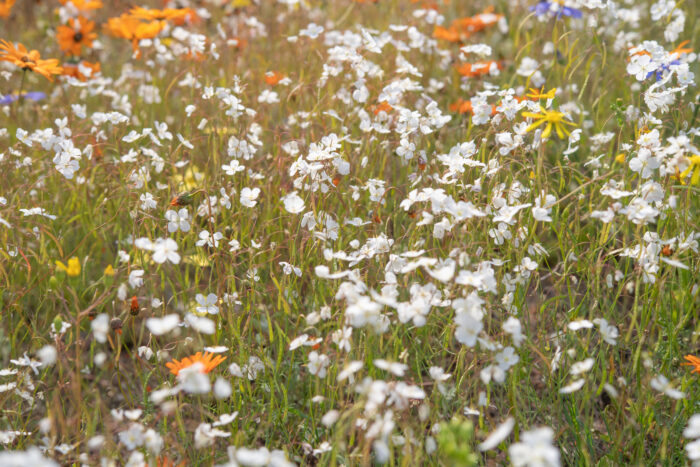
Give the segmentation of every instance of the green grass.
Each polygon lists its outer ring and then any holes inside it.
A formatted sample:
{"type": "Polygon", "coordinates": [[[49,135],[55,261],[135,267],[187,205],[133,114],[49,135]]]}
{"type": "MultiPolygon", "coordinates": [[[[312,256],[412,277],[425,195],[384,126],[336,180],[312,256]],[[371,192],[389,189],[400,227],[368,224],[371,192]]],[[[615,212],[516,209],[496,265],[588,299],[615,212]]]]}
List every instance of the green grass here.
{"type": "MultiPolygon", "coordinates": [[[[690,47],[699,45],[698,5],[680,2],[687,19],[679,40],[664,40],[667,18],[654,22],[649,17],[650,1],[623,6],[643,12],[638,24],[615,22],[606,10],[583,9],[584,19],[537,20],[523,2],[495,1],[494,12],[506,15],[507,29],[491,26],[467,39],[467,44],[487,43],[503,66],[498,76],[461,78],[452,65],[460,63],[458,45],[439,40],[426,49],[400,52],[423,76],[396,73],[397,49],[389,43],[380,55],[361,47],[360,55],[384,72],[367,74],[368,101],[351,102],[358,66],[340,62],[342,72],[321,81],[331,30],[385,32],[409,44],[407,33],[388,26],[406,23],[431,38],[434,27],[412,14],[420,5],[396,0],[365,4],[342,0],[289,9],[272,1],[240,8],[208,6],[212,17],[184,28],[207,36],[205,59],[164,58],[152,47],[141,47],[141,58],[132,57],[129,42],[100,32],[101,50],[86,51],[85,60],[101,62],[102,77],[82,88],[28,73],[22,89],[47,92],[48,98],[36,103],[26,100],[1,108],[0,165],[2,172],[0,217],[12,226],[0,225],[0,363],[19,372],[0,377],[0,385],[16,382],[18,387],[0,392],[0,431],[25,431],[1,447],[14,452],[41,445],[60,465],[97,464],[102,457],[124,464],[132,453],[118,435],[133,423],[114,416],[113,410],[143,410],[137,422],[164,438],[161,454],[189,466],[227,462],[227,446],[284,450],[288,459],[300,465],[368,465],[382,461],[382,440],[391,465],[505,465],[513,461],[507,450],[533,428],[551,426],[562,465],[686,465],[684,429],[698,405],[697,375],[681,364],[685,355],[698,353],[698,241],[683,249],[677,240],[651,257],[658,263],[653,282],[645,281],[640,258],[623,254],[656,234],[661,241],[699,235],[698,186],[670,176],[697,151],[698,90],[693,83],[647,126],[625,115],[629,105],[652,114],[642,96],[654,79],[638,82],[626,72],[628,51],[614,41],[619,31],[638,34],[631,44],[655,39],[668,51],[687,38],[690,47]],[[555,136],[532,149],[533,131],[523,134],[524,145],[503,156],[495,136],[525,121],[523,116],[475,126],[470,115],[449,112],[449,105],[489,87],[525,95],[532,78],[515,73],[525,57],[537,59],[546,90],[559,89],[551,109],[574,107],[570,118],[582,132],[578,150],[565,157],[568,142],[555,136]],[[468,296],[477,287],[432,277],[433,264],[405,272],[395,269],[397,302],[411,301],[411,286],[432,284],[446,303],[432,305],[423,325],[416,325],[381,300],[388,264],[415,250],[425,250],[421,257],[456,261],[455,273],[476,271],[480,262],[493,261],[495,288],[475,292],[484,302],[482,341],[470,348],[455,339],[456,313],[449,301],[468,296]],[[221,376],[233,386],[230,397],[181,393],[154,403],[152,392],[178,383],[164,363],[201,351],[206,346],[226,346],[226,361],[209,374],[212,383],[221,376]],[[20,143],[16,130],[58,129],[53,120],[66,117],[76,148],[94,147],[91,159],[83,154],[75,178],[67,179],[53,167],[54,150],[20,143]],[[331,132],[343,138],[338,152],[351,168],[333,184],[336,168],[326,161],[325,191],[295,184],[289,167],[331,132]],[[486,215],[459,221],[440,239],[421,220],[436,209],[430,201],[416,202],[408,212],[400,206],[412,190],[439,189],[456,201],[467,201],[486,215]],[[610,181],[633,193],[649,180],[658,183],[658,214],[639,224],[618,211],[608,224],[591,216],[618,201],[626,208],[635,194],[615,200],[600,191],[610,181]],[[646,181],[630,168],[640,134],[656,128],[665,147],[682,134],[689,138],[685,157],[663,156],[668,175],[655,170],[646,181]],[[184,327],[160,337],[149,333],[147,318],[192,312],[199,294],[217,294],[216,331],[209,335],[184,327]],[[405,164],[395,152],[401,141],[395,125],[402,108],[425,114],[428,97],[452,120],[428,134],[412,133],[416,156],[405,164]],[[405,92],[388,116],[390,133],[362,131],[361,112],[377,122],[372,109],[386,85],[408,76],[427,89],[405,92]],[[377,303],[387,328],[354,327],[349,351],[340,349],[332,335],[350,325],[351,283],[357,294],[377,303]],[[480,375],[500,351],[488,346],[514,346],[502,325],[511,315],[519,319],[524,337],[503,382],[484,383],[480,375]],[[226,175],[228,137],[244,138],[257,132],[261,145],[235,176],[226,175]],[[448,168],[436,157],[469,140],[477,145],[472,161],[451,183],[440,182],[448,168]],[[171,198],[183,192],[196,192],[188,211],[191,231],[170,233],[165,218],[171,198]],[[153,254],[133,245],[137,238],[172,238],[178,244],[179,264],[153,262],[153,254]],[[489,233],[500,204],[532,204],[515,214],[509,238],[499,245],[489,233]],[[257,113],[231,118],[219,97],[203,98],[205,86],[234,89],[242,104],[257,113]],[[196,427],[237,411],[237,419],[218,428],[229,434],[204,447],[195,446],[196,427]],[[369,239],[386,236],[392,246],[352,264],[331,253],[353,253],[369,239]],[[147,135],[131,143],[122,139],[132,130],[155,129],[155,122],[166,122],[174,138],[155,144],[147,135]],[[482,453],[476,446],[510,416],[515,420],[513,432],[495,448],[482,453]],[[323,238],[302,223],[304,212],[322,224],[326,212],[338,222],[337,239],[323,238]],[[573,332],[569,322],[602,318],[620,331],[614,346],[603,339],[599,325],[573,332]],[[26,354],[36,361],[45,345],[56,348],[56,363],[33,370],[10,363],[26,354]],[[122,322],[121,334],[111,327],[103,344],[96,339],[90,320],[101,313],[122,322]],[[535,219],[532,207],[541,192],[555,196],[550,223],[535,219]],[[255,379],[231,375],[228,365],[246,366],[254,356],[265,366],[255,379]],[[678,401],[653,388],[651,381],[661,374],[686,395],[678,401]],[[127,123],[94,125],[90,115],[115,110],[130,117],[127,123]],[[326,377],[313,376],[308,363],[312,350],[328,357],[326,377]],[[318,39],[286,40],[313,21],[326,27],[318,39]],[[296,190],[304,201],[303,213],[288,213],[281,198],[296,190]],[[195,246],[203,229],[224,235],[217,248],[195,246]],[[245,186],[262,190],[254,208],[243,207],[238,197],[245,186]],[[81,274],[69,278],[54,263],[79,257],[81,274]],[[387,383],[387,397],[374,407],[365,387],[387,383]],[[211,219],[194,213],[222,200],[222,189],[230,198],[230,209],[220,205],[211,219]],[[328,279],[316,275],[316,266],[327,266],[332,273],[353,269],[352,278],[328,279]],[[162,101],[150,105],[139,90],[141,84],[157,87],[162,101]],[[270,86],[263,79],[268,70],[285,74],[291,84],[270,86]],[[379,367],[378,358],[407,365],[402,377],[379,367]],[[403,383],[423,391],[425,396],[394,400],[403,383]],[[247,42],[242,48],[227,46],[215,25],[247,42]],[[338,375],[353,360],[363,364],[353,378],[338,382],[338,375]],[[289,343],[304,333],[319,343],[290,350],[289,343]],[[593,358],[592,368],[579,376],[569,373],[574,363],[593,358]],[[385,193],[373,199],[367,180],[384,180],[385,193]],[[452,376],[440,385],[431,378],[430,367],[439,367],[452,376]],[[148,191],[157,200],[156,209],[142,210],[140,196],[148,191]],[[280,103],[258,103],[262,90],[275,90],[280,103]],[[142,286],[128,286],[131,271],[144,270],[142,286]],[[98,435],[106,437],[100,451],[90,450],[88,440],[98,435]],[[582,377],[582,388],[568,395],[559,390],[582,377]],[[43,207],[55,220],[18,211],[43,207]],[[202,86],[198,89],[177,84],[191,74],[202,86]],[[379,435],[371,425],[382,420],[395,424],[379,435]],[[303,275],[285,275],[281,261],[299,268],[303,275]],[[140,187],[133,175],[145,167],[150,176],[140,187]],[[330,410],[338,411],[338,420],[328,426],[321,421],[330,410]],[[78,118],[70,104],[86,105],[87,119],[78,118]],[[245,20],[254,17],[267,28],[264,36],[245,20]],[[282,149],[290,140],[300,143],[298,156],[282,149]],[[527,256],[538,264],[526,274],[520,266],[527,256]],[[614,136],[598,146],[592,136],[608,132],[614,136]],[[60,337],[50,333],[61,322],[71,325],[60,337]],[[370,223],[359,227],[343,223],[355,216],[370,223]],[[156,353],[150,360],[139,355],[142,346],[156,353]],[[137,296],[139,313],[130,312],[131,296],[137,296]],[[227,242],[236,239],[242,247],[232,253],[227,242]],[[132,161],[119,162],[132,149],[138,153],[132,161]],[[659,260],[681,261],[687,270],[659,260]],[[156,152],[161,168],[143,147],[156,152]],[[542,51],[548,41],[556,53],[542,51]],[[180,144],[177,133],[194,146],[180,144]],[[597,29],[585,22],[597,17],[597,29]],[[425,151],[425,168],[417,159],[425,151]],[[116,275],[103,274],[109,264],[116,275]]],[[[12,19],[3,21],[2,37],[40,50],[42,58],[62,57],[52,31],[61,23],[53,5],[15,6],[12,19]]],[[[446,22],[483,11],[487,2],[436,2],[446,22]]],[[[23,73],[9,64],[0,91],[5,95],[18,89],[23,73]]],[[[128,9],[111,3],[91,16],[99,23],[128,9]]],[[[166,48],[180,42],[165,31],[160,38],[166,48]]],[[[144,446],[138,448],[153,466],[157,456],[144,446]]],[[[454,217],[437,212],[433,223],[454,217]]]]}

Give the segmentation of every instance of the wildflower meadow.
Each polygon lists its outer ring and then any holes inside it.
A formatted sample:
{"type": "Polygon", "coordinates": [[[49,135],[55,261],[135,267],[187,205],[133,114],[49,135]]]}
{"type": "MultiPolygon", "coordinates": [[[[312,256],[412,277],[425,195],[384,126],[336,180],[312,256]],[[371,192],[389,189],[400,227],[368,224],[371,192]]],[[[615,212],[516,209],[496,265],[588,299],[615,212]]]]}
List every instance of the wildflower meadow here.
{"type": "Polygon", "coordinates": [[[687,0],[0,0],[0,466],[465,466],[700,466],[700,95],[699,91],[700,1],[687,0]]]}

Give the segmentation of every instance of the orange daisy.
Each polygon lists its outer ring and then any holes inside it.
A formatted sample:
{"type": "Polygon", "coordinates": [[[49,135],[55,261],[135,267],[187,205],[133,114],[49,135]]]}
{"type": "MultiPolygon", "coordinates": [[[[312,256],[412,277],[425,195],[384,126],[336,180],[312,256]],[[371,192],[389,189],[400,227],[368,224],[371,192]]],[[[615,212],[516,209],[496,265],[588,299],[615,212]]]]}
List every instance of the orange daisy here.
{"type": "Polygon", "coordinates": [[[270,71],[266,73],[265,72],[264,78],[265,82],[269,85],[273,86],[277,84],[286,77],[284,74],[276,72],[277,71],[270,71]]]}
{"type": "Polygon", "coordinates": [[[156,20],[144,22],[137,18],[128,14],[122,14],[122,16],[110,18],[105,28],[107,32],[114,36],[131,40],[134,52],[138,51],[138,42],[143,39],[152,39],[156,37],[166,25],[163,21],[156,20]]]}
{"type": "Polygon", "coordinates": [[[693,368],[694,369],[690,372],[692,373],[696,373],[700,374],[700,358],[692,355],[687,355],[683,358],[687,361],[681,364],[687,366],[692,366],[693,368]]]}
{"type": "Polygon", "coordinates": [[[171,374],[178,375],[181,370],[199,362],[204,366],[203,372],[208,373],[225,360],[226,356],[215,355],[206,351],[203,355],[202,352],[198,352],[190,357],[186,357],[179,361],[175,359],[171,362],[166,363],[166,367],[169,367],[171,374]]]}
{"type": "Polygon", "coordinates": [[[183,22],[194,17],[192,9],[188,8],[174,9],[175,8],[155,9],[148,9],[141,7],[135,7],[130,10],[129,14],[135,18],[149,21],[156,20],[167,20],[177,22],[183,22]]]}
{"type": "Polygon", "coordinates": [[[681,42],[675,49],[669,52],[670,56],[675,54],[678,59],[681,55],[691,53],[694,49],[685,47],[691,41],[688,40],[681,42]]]}
{"type": "Polygon", "coordinates": [[[0,18],[8,18],[11,12],[11,10],[15,2],[15,0],[5,0],[0,2],[0,18]]]}
{"type": "Polygon", "coordinates": [[[393,108],[389,103],[385,101],[381,101],[380,103],[376,105],[371,107],[372,112],[376,115],[377,115],[381,112],[390,113],[393,109],[393,108]]]}
{"type": "Polygon", "coordinates": [[[77,10],[82,11],[94,10],[99,9],[103,7],[102,0],[59,0],[62,5],[65,5],[70,2],[77,10]]]}
{"type": "Polygon", "coordinates": [[[51,75],[60,74],[62,70],[57,59],[46,59],[42,60],[38,51],[34,50],[28,51],[24,45],[18,43],[17,46],[5,40],[0,40],[0,61],[7,61],[19,67],[24,70],[28,70],[36,72],[40,74],[49,80],[54,81],[51,75]]]}
{"type": "Polygon", "coordinates": [[[474,16],[470,17],[459,18],[453,21],[448,28],[436,26],[434,30],[433,36],[438,39],[442,39],[451,42],[460,42],[470,37],[471,35],[497,23],[504,15],[492,13],[493,9],[491,6],[483,12],[474,16]]]}
{"type": "Polygon", "coordinates": [[[457,71],[462,75],[466,77],[473,77],[485,75],[489,73],[491,66],[495,64],[501,70],[503,67],[501,63],[494,61],[481,61],[473,64],[469,63],[465,63],[460,65],[456,67],[457,71]]]}
{"type": "Polygon", "coordinates": [[[83,61],[79,63],[65,63],[63,66],[63,76],[71,76],[83,82],[95,77],[101,70],[101,66],[99,62],[94,63],[83,61]],[[90,74],[85,75],[88,69],[90,70],[90,74]]]}
{"type": "MultiPolygon", "coordinates": [[[[464,100],[460,98],[457,101],[449,105],[449,110],[452,112],[456,112],[462,114],[473,113],[473,106],[471,100],[464,100]]],[[[497,106],[492,104],[491,109],[491,115],[495,115],[497,112],[497,106]]]]}
{"type": "Polygon", "coordinates": [[[59,26],[57,30],[57,38],[60,49],[71,55],[81,55],[82,47],[91,48],[94,40],[98,37],[94,31],[95,23],[81,16],[76,19],[70,18],[67,25],[59,26]]]}

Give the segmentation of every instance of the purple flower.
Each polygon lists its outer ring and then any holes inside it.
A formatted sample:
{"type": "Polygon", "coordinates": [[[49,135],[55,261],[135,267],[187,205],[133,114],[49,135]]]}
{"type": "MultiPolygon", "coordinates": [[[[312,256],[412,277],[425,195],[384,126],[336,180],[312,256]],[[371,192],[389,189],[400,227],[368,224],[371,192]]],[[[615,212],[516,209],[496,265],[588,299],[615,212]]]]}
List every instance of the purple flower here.
{"type": "MultiPolygon", "coordinates": [[[[46,98],[46,94],[42,92],[27,92],[22,94],[22,97],[27,100],[30,100],[36,102],[45,98],[46,98]]],[[[5,96],[0,96],[0,105],[8,105],[13,102],[17,100],[18,96],[15,92],[14,94],[9,94],[5,96]]]]}
{"type": "Polygon", "coordinates": [[[530,11],[534,11],[537,16],[541,16],[550,13],[555,13],[556,17],[566,16],[578,19],[582,17],[582,13],[580,10],[570,7],[568,7],[556,2],[552,2],[543,0],[535,5],[530,7],[530,11]]]}

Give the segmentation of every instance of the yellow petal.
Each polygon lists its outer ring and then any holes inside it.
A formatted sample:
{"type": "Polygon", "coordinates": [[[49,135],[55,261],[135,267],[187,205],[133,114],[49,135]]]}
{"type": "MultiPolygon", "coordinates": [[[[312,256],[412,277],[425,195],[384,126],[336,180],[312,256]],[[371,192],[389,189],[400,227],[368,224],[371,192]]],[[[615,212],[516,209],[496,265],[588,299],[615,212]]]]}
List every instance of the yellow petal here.
{"type": "Polygon", "coordinates": [[[541,136],[542,139],[544,139],[548,138],[551,133],[552,127],[552,123],[548,123],[546,127],[541,136]]]}
{"type": "Polygon", "coordinates": [[[547,121],[543,119],[542,119],[530,125],[526,130],[526,132],[529,132],[536,128],[540,125],[547,121]]]}

